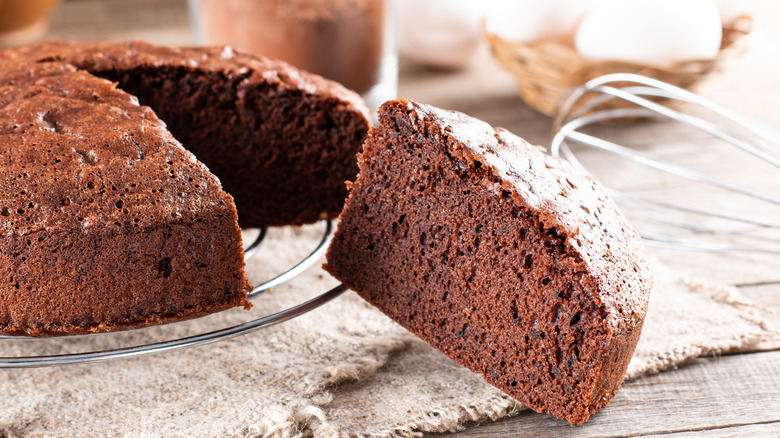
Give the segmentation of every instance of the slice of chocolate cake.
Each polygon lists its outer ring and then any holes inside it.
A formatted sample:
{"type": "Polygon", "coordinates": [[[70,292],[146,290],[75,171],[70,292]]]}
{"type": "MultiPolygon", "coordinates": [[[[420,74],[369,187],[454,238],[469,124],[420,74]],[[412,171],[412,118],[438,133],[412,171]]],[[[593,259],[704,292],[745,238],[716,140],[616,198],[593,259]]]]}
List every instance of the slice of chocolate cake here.
{"type": "Polygon", "coordinates": [[[0,294],[0,334],[46,336],[114,330],[185,319],[236,306],[248,306],[240,230],[233,201],[214,176],[173,138],[153,112],[110,82],[61,63],[4,63],[0,71],[0,294]]]}
{"type": "Polygon", "coordinates": [[[237,52],[228,47],[198,48],[161,47],[141,42],[115,44],[46,42],[1,52],[0,58],[23,60],[60,60],[117,83],[120,89],[136,96],[141,104],[150,106],[167,125],[170,132],[220,179],[226,191],[235,198],[241,226],[251,227],[311,223],[323,218],[335,218],[340,212],[347,193],[344,182],[353,179],[357,171],[356,157],[369,128],[366,106],[357,94],[336,83],[297,69],[285,63],[237,52]]]}
{"type": "Polygon", "coordinates": [[[639,238],[593,178],[576,172],[564,161],[554,158],[510,133],[464,115],[406,101],[390,101],[380,109],[380,125],[372,129],[359,160],[360,171],[349,196],[327,256],[327,270],[390,317],[461,364],[483,375],[486,380],[531,408],[579,424],[610,401],[618,389],[640,334],[652,282],[639,238]]]}

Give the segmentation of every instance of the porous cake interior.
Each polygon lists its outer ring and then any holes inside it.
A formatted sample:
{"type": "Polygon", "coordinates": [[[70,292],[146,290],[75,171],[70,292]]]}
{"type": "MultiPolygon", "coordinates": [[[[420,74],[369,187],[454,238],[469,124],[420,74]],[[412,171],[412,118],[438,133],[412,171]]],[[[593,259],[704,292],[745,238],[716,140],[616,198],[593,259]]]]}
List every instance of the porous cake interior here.
{"type": "Polygon", "coordinates": [[[5,281],[0,290],[0,332],[7,334],[43,336],[109,331],[190,318],[246,304],[243,277],[230,271],[236,270],[235,249],[238,243],[235,235],[227,231],[235,226],[235,217],[211,216],[190,224],[169,225],[165,228],[139,230],[116,227],[97,229],[90,232],[61,233],[46,231],[8,238],[0,251],[0,274],[5,281]]]}
{"type": "Polygon", "coordinates": [[[249,87],[245,75],[230,75],[217,71],[210,71],[165,65],[130,70],[91,71],[99,76],[118,82],[120,88],[138,97],[140,103],[151,107],[166,124],[173,135],[220,179],[225,190],[235,198],[241,227],[251,227],[309,223],[322,219],[322,214],[333,219],[340,212],[347,194],[344,182],[358,173],[355,157],[366,134],[366,121],[336,98],[310,95],[301,91],[270,84],[249,87]]]}
{"type": "Polygon", "coordinates": [[[405,106],[397,105],[381,116],[380,126],[372,131],[360,160],[361,172],[351,192],[337,235],[330,248],[326,269],[392,318],[457,361],[482,374],[485,379],[532,408],[581,424],[600,403],[599,375],[607,350],[603,311],[592,297],[587,277],[577,255],[568,252],[564,239],[555,229],[546,228],[523,203],[512,199],[511,191],[498,187],[501,183],[480,161],[463,158],[464,146],[446,133],[441,125],[416,119],[405,106]]]}

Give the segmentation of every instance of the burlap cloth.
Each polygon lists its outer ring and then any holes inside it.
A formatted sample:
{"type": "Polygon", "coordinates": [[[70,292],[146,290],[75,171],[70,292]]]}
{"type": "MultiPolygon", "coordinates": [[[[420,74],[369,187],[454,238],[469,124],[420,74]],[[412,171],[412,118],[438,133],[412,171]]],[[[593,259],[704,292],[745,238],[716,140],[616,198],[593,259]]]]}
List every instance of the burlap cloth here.
{"type": "MultiPolygon", "coordinates": [[[[50,368],[0,370],[0,436],[227,436],[298,437],[363,436],[400,437],[419,435],[421,431],[454,431],[466,422],[497,419],[525,408],[399,327],[349,291],[335,301],[295,320],[235,339],[181,351],[106,362],[50,368]]],[[[628,379],[665,370],[695,356],[752,349],[758,341],[778,334],[769,324],[776,317],[741,298],[734,289],[683,278],[661,266],[655,266],[656,285],[640,343],[628,369],[628,379]]],[[[107,348],[170,338],[224,326],[264,314],[326,290],[337,283],[320,269],[313,269],[291,283],[256,300],[253,311],[234,310],[194,321],[124,333],[44,341],[0,341],[0,355],[12,356],[107,348]]],[[[254,283],[294,263],[317,240],[318,226],[304,228],[273,230],[261,253],[247,266],[254,283]]]]}

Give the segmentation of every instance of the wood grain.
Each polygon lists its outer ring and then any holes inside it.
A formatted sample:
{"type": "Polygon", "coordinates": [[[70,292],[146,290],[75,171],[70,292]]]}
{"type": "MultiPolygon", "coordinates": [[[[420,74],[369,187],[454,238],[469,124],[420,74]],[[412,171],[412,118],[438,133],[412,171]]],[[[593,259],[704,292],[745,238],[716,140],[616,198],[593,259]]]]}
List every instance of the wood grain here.
{"type": "Polygon", "coordinates": [[[780,281],[776,280],[757,283],[751,283],[739,285],[740,291],[747,297],[764,305],[775,307],[780,309],[780,281]]]}
{"type": "Polygon", "coordinates": [[[491,424],[484,424],[453,436],[465,438],[496,436],[552,437],[647,436],[696,433],[706,432],[710,436],[724,436],[736,433],[757,436],[780,436],[780,351],[698,359],[676,370],[626,383],[608,407],[598,412],[583,426],[573,427],[564,422],[540,414],[525,412],[516,417],[491,424]]]}

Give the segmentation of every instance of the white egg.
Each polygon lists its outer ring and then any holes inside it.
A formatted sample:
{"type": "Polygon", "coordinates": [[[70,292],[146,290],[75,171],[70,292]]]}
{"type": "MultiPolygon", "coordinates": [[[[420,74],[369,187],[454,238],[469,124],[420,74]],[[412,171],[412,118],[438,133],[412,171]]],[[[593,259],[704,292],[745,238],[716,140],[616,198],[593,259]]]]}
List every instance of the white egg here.
{"type": "Polygon", "coordinates": [[[714,3],[710,0],[637,0],[631,1],[611,0],[597,5],[585,14],[575,36],[575,46],[580,55],[589,60],[618,60],[650,65],[665,66],[680,61],[715,58],[721,44],[722,31],[719,13],[714,3]]]}
{"type": "Polygon", "coordinates": [[[424,64],[445,68],[456,68],[467,64],[477,50],[481,41],[481,18],[483,14],[483,7],[480,2],[471,0],[398,0],[397,4],[399,17],[398,38],[399,52],[411,59],[424,64]]]}
{"type": "Polygon", "coordinates": [[[488,32],[499,36],[507,40],[519,43],[524,43],[546,39],[551,39],[570,42],[578,23],[586,10],[603,0],[483,0],[486,6],[485,17],[485,27],[488,32]]]}

